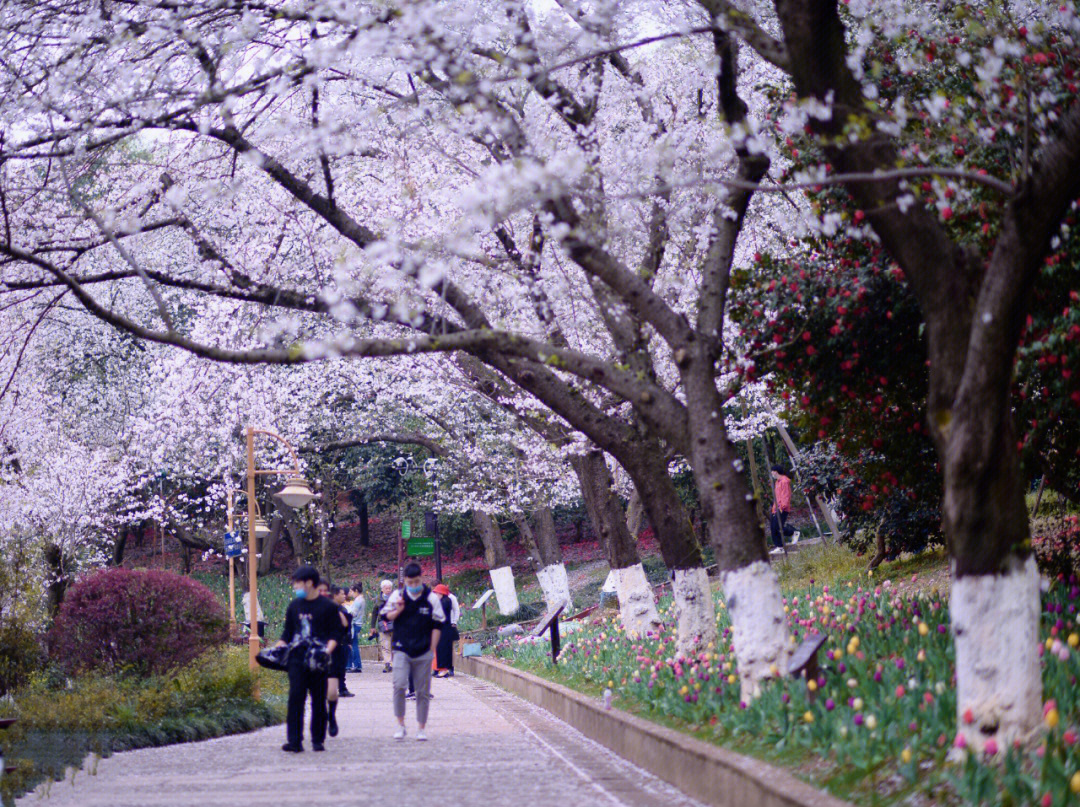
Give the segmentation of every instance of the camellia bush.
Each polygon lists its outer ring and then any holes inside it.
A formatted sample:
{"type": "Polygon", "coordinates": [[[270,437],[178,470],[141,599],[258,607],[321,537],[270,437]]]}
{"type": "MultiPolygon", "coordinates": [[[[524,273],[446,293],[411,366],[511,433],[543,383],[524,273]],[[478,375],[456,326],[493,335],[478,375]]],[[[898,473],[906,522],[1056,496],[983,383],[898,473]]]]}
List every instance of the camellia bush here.
{"type": "Polygon", "coordinates": [[[187,664],[208,650],[222,644],[228,636],[226,616],[212,590],[193,579],[166,571],[137,571],[115,568],[98,572],[79,581],[69,589],[49,635],[50,655],[56,663],[71,672],[96,671],[143,675],[160,674],[187,664]]]}

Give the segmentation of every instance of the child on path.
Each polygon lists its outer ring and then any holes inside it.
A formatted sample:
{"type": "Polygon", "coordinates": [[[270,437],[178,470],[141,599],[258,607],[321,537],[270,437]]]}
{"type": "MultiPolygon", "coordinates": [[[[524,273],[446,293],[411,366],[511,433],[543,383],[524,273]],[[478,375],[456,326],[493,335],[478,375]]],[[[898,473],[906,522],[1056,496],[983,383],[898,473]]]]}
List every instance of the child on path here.
{"type": "Polygon", "coordinates": [[[418,729],[416,739],[421,742],[427,739],[425,731],[428,714],[433,657],[445,619],[439,596],[423,583],[421,567],[414,561],[404,567],[404,589],[393,592],[380,612],[392,623],[393,673],[393,705],[399,727],[393,736],[399,740],[406,736],[405,718],[406,690],[411,676],[415,684],[418,729]]]}
{"type": "Polygon", "coordinates": [[[289,691],[287,711],[287,742],[281,747],[285,752],[302,753],[303,720],[306,702],[309,694],[312,702],[310,728],[313,751],[323,751],[326,729],[327,675],[325,654],[332,654],[342,638],[342,626],[337,608],[327,599],[318,595],[319,572],[310,566],[301,566],[292,575],[294,598],[286,610],[283,632],[277,646],[291,646],[287,663],[289,682],[289,691]]]}

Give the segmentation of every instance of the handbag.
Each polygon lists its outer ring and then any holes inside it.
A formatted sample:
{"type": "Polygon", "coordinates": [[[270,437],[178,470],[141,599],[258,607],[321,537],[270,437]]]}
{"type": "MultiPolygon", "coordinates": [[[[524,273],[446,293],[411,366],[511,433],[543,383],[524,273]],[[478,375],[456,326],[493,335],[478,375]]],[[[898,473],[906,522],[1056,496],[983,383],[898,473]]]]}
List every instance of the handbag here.
{"type": "Polygon", "coordinates": [[[256,661],[259,665],[268,669],[280,671],[287,671],[287,659],[290,648],[286,646],[277,647],[275,646],[263,650],[257,654],[256,661]]]}

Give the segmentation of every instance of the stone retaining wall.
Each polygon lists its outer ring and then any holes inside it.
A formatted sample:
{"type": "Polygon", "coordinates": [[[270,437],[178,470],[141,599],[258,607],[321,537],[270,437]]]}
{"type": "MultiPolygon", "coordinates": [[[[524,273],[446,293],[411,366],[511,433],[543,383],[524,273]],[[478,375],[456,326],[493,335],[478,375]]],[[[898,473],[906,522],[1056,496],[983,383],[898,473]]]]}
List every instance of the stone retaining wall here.
{"type": "Polygon", "coordinates": [[[480,657],[458,658],[454,662],[460,671],[491,682],[547,710],[591,739],[704,803],[721,807],[853,807],[848,803],[813,788],[782,769],[704,742],[616,709],[607,710],[597,701],[568,688],[487,658],[480,657]]]}

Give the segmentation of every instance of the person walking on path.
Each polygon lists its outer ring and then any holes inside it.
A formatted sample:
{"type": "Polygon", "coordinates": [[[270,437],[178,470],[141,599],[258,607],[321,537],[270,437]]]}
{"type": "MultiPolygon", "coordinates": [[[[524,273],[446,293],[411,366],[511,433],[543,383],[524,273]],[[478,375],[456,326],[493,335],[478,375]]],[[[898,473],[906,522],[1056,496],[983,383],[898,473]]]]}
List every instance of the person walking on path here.
{"type": "Polygon", "coordinates": [[[359,643],[365,618],[366,602],[363,592],[363,582],[358,580],[351,585],[348,593],[349,601],[347,606],[352,620],[352,625],[350,633],[349,661],[348,668],[350,672],[362,673],[362,661],[359,647],[359,643]]]}
{"type": "Polygon", "coordinates": [[[399,724],[393,739],[404,739],[406,735],[405,720],[406,693],[411,675],[415,685],[418,729],[416,739],[421,742],[427,739],[425,731],[428,716],[432,663],[445,618],[439,596],[423,583],[421,566],[413,561],[403,569],[405,589],[394,591],[381,612],[393,625],[392,637],[393,659],[393,698],[394,712],[399,724]]]}
{"type": "Polygon", "coordinates": [[[434,677],[441,678],[454,676],[453,659],[453,647],[459,636],[457,625],[460,617],[460,606],[457,598],[444,583],[440,583],[432,589],[440,598],[440,602],[446,621],[443,628],[440,632],[439,639],[436,649],[435,670],[434,677]]]}
{"type": "Polygon", "coordinates": [[[392,623],[382,614],[394,590],[394,583],[389,580],[383,580],[380,585],[381,593],[376,600],[372,613],[371,624],[372,631],[369,638],[378,640],[379,661],[384,663],[383,673],[388,673],[392,672],[392,623]]]}
{"type": "Polygon", "coordinates": [[[330,598],[338,608],[341,617],[343,629],[343,640],[335,649],[331,662],[328,685],[328,711],[329,723],[328,727],[330,736],[336,736],[337,732],[336,713],[337,701],[338,697],[354,697],[353,693],[349,691],[346,682],[346,676],[349,647],[346,643],[352,629],[352,617],[345,605],[346,590],[337,586],[330,586],[330,598]]]}
{"type": "Polygon", "coordinates": [[[784,553],[784,537],[787,527],[787,519],[789,515],[792,491],[790,478],[784,473],[784,468],[778,464],[772,466],[771,473],[774,483],[774,501],[770,521],[771,537],[775,546],[771,554],[784,553]]]}
{"type": "Polygon", "coordinates": [[[294,598],[287,608],[282,635],[277,647],[290,646],[287,662],[289,689],[287,712],[287,742],[281,747],[285,752],[302,753],[303,722],[306,700],[311,696],[311,738],[313,751],[323,751],[326,731],[327,671],[329,657],[342,639],[342,625],[337,607],[318,593],[319,572],[310,566],[301,566],[292,575],[294,598]]]}
{"type": "MultiPolygon", "coordinates": [[[[250,632],[251,628],[250,601],[250,591],[244,591],[242,598],[242,605],[244,616],[244,622],[242,623],[250,632]]],[[[266,624],[262,608],[262,603],[258,602],[256,623],[258,635],[261,640],[265,639],[265,632],[266,624]]]]}

